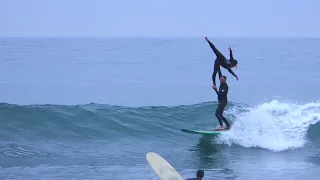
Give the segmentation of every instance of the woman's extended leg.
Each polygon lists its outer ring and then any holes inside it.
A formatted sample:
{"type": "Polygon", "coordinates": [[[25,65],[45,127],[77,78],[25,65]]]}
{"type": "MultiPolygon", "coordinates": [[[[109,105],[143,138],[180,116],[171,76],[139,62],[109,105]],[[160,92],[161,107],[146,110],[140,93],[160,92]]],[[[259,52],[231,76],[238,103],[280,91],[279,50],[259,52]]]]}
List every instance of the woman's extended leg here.
{"type": "Polygon", "coordinates": [[[218,72],[219,76],[219,79],[222,75],[219,63],[218,64],[218,59],[216,59],[215,62],[214,66],[214,70],[212,76],[213,85],[216,85],[215,78],[216,80],[216,75],[218,72]]]}
{"type": "Polygon", "coordinates": [[[218,50],[217,49],[208,39],[206,39],[210,46],[213,51],[218,59],[220,60],[224,60],[225,62],[226,59],[222,53],[218,50]]]}

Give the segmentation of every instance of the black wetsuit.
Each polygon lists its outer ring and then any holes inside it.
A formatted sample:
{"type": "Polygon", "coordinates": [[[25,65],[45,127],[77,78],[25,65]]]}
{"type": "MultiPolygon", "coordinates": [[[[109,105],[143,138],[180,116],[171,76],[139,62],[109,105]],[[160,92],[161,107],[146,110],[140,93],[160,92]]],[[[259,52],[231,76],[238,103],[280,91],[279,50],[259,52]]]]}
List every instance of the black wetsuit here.
{"type": "Polygon", "coordinates": [[[204,178],[204,174],[203,170],[198,170],[197,173],[197,177],[195,178],[189,178],[185,180],[202,180],[203,176],[204,178]]]}
{"type": "MultiPolygon", "coordinates": [[[[222,75],[221,70],[220,71],[220,66],[221,66],[228,70],[233,76],[237,77],[237,76],[231,69],[231,65],[226,62],[227,60],[222,53],[218,51],[216,47],[208,40],[207,41],[215,54],[217,58],[215,60],[214,67],[214,71],[212,75],[213,84],[216,85],[215,80],[215,78],[218,71],[219,75],[219,79],[222,75]]],[[[231,63],[234,59],[232,54],[232,50],[230,48],[230,61],[231,63]]]]}
{"type": "Polygon", "coordinates": [[[218,101],[219,101],[217,109],[215,114],[217,118],[219,121],[220,126],[223,126],[222,121],[224,121],[225,122],[227,126],[231,126],[230,125],[227,120],[223,115],[224,108],[226,107],[227,103],[228,86],[227,83],[220,84],[219,91],[215,90],[218,96],[218,101]]]}

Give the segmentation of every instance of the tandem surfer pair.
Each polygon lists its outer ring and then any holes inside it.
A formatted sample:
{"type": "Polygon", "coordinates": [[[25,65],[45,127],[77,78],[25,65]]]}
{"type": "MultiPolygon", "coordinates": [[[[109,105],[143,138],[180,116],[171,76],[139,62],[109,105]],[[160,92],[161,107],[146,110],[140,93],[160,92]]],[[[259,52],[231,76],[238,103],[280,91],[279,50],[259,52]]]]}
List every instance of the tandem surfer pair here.
{"type": "Polygon", "coordinates": [[[207,37],[205,37],[205,39],[209,44],[214,53],[215,53],[216,57],[214,65],[214,70],[212,76],[213,85],[212,88],[214,89],[218,96],[218,103],[219,101],[215,114],[219,122],[220,126],[217,130],[224,130],[223,123],[221,122],[223,122],[227,125],[226,129],[230,129],[232,127],[231,126],[227,120],[223,115],[224,108],[226,107],[228,99],[227,100],[228,90],[228,86],[226,82],[227,79],[226,76],[222,75],[220,68],[220,66],[221,66],[226,69],[238,80],[237,76],[232,70],[233,67],[237,67],[238,61],[233,58],[233,55],[231,47],[229,45],[230,59],[226,59],[224,55],[211,43],[207,37]],[[217,90],[215,79],[217,73],[218,73],[220,81],[219,91],[218,88],[217,90]]]}

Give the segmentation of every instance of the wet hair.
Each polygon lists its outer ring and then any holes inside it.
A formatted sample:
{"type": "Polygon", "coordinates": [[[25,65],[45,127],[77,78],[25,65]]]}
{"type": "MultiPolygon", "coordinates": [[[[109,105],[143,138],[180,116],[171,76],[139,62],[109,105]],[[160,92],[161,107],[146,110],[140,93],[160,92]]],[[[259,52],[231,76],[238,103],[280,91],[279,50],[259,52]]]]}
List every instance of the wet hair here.
{"type": "Polygon", "coordinates": [[[238,63],[239,62],[235,59],[231,60],[230,63],[234,66],[236,66],[238,63]]]}
{"type": "Polygon", "coordinates": [[[204,171],[202,170],[198,170],[196,176],[202,178],[204,177],[204,171]]]}
{"type": "Polygon", "coordinates": [[[223,77],[226,81],[227,79],[227,77],[223,75],[220,77],[223,77]]]}

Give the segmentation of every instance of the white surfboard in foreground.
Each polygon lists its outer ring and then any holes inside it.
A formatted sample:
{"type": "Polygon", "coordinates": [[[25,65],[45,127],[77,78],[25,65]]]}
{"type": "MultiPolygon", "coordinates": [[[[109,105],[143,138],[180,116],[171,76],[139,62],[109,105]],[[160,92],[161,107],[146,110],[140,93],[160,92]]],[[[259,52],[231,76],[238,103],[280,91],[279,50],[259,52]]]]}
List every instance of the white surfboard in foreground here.
{"type": "Polygon", "coordinates": [[[149,152],[146,154],[146,158],[148,163],[157,176],[162,180],[183,180],[182,176],[163,158],[161,156],[154,152],[149,152]]]}

